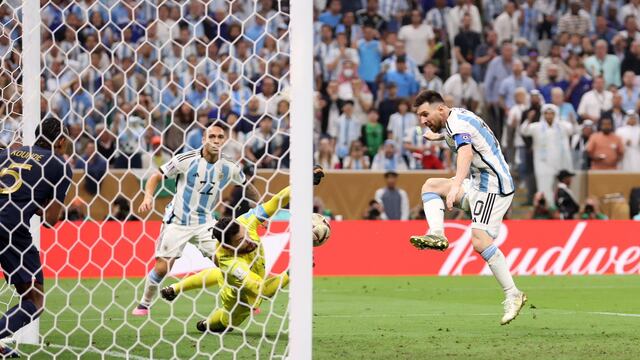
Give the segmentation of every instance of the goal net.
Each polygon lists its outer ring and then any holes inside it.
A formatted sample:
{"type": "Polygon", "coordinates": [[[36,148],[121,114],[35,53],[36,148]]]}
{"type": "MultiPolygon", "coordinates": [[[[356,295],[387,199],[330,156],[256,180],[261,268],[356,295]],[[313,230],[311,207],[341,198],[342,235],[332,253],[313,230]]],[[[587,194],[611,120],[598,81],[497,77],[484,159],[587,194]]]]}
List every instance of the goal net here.
{"type": "MultiPolygon", "coordinates": [[[[290,271],[310,280],[311,243],[291,246],[288,239],[311,221],[283,207],[259,228],[265,271],[256,296],[245,296],[250,286],[243,280],[233,283],[230,270],[214,281],[204,276],[200,285],[179,292],[173,301],[162,300],[160,292],[154,293],[146,315],[132,313],[148,295],[149,278],[160,290],[204,269],[216,268],[210,253],[202,249],[203,236],[194,224],[205,224],[201,210],[211,208],[216,219],[241,216],[292,183],[294,194],[312,186],[296,184],[295,172],[312,168],[291,153],[290,104],[295,108],[291,72],[294,54],[291,50],[289,1],[271,0],[86,0],[5,1],[0,6],[0,55],[3,61],[0,76],[0,147],[17,150],[24,145],[33,145],[33,131],[40,120],[52,116],[62,120],[68,131],[66,148],[62,158],[74,170],[59,223],[53,228],[32,226],[33,240],[40,249],[44,277],[45,305],[39,320],[22,331],[31,336],[15,336],[19,353],[36,358],[270,358],[292,357],[290,291],[285,282],[267,295],[265,280],[290,271]],[[228,126],[227,141],[222,152],[231,165],[208,168],[202,148],[208,125],[221,122],[228,126]],[[179,251],[166,277],[158,276],[155,257],[162,241],[178,241],[178,233],[167,233],[169,223],[188,233],[189,244],[179,251]],[[164,176],[154,194],[151,211],[137,211],[145,199],[145,188],[157,173],[188,159],[192,154],[203,159],[174,176],[164,176]],[[27,17],[39,20],[31,29],[40,36],[38,49],[27,51],[27,17]],[[204,319],[206,324],[222,323],[226,330],[199,332],[196,324],[204,319]],[[197,201],[189,192],[191,177],[206,177],[191,190],[200,193],[197,201]],[[185,219],[176,220],[171,217],[179,203],[185,219]],[[255,187],[261,197],[252,200],[249,187],[255,187]],[[237,168],[236,180],[246,176],[246,183],[229,181],[237,168]],[[213,319],[220,308],[225,320],[213,319]],[[299,251],[302,258],[288,263],[299,251]],[[298,169],[289,171],[297,161],[298,169]]],[[[9,309],[21,299],[10,286],[0,288],[0,301],[9,309]]],[[[297,297],[298,308],[310,314],[310,298],[297,297]]],[[[292,280],[292,291],[309,294],[310,284],[300,286],[292,280]]],[[[0,180],[5,188],[12,182],[5,169],[0,180]]],[[[310,196],[294,200],[310,209],[310,196]]],[[[310,144],[301,144],[301,157],[310,154],[310,144]]],[[[310,123],[299,127],[299,137],[312,127],[310,123]]],[[[298,115],[311,108],[298,105],[298,115]]],[[[310,323],[297,328],[310,331],[310,323]]],[[[32,186],[32,196],[42,189],[32,186]]],[[[310,179],[311,172],[297,179],[310,179]]],[[[44,176],[41,181],[57,181],[44,176]]]]}

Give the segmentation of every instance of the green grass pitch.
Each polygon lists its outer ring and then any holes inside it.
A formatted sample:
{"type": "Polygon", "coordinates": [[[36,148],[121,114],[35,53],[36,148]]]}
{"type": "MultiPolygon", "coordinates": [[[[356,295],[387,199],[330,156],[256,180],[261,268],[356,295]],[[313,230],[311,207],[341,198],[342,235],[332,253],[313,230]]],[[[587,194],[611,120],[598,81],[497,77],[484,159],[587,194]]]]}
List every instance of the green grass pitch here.
{"type": "MultiPolygon", "coordinates": [[[[520,317],[508,326],[499,326],[502,295],[493,277],[376,277],[314,278],[314,359],[638,359],[640,344],[640,280],[637,276],[587,276],[582,277],[520,277],[515,280],[529,295],[529,302],[520,317]]],[[[289,334],[278,330],[287,324],[284,320],[287,293],[280,293],[275,302],[263,302],[261,313],[245,332],[233,332],[224,336],[202,335],[195,330],[195,322],[208,314],[215,302],[215,291],[195,291],[177,298],[172,306],[160,299],[153,308],[151,318],[147,320],[131,317],[129,313],[134,302],[134,290],[142,288],[139,280],[120,282],[111,280],[100,283],[96,281],[60,281],[57,288],[49,286],[46,314],[41,319],[41,332],[45,334],[42,347],[21,345],[19,351],[35,359],[49,359],[53,355],[60,359],[108,359],[122,357],[127,353],[133,358],[178,359],[192,358],[196,352],[215,355],[215,359],[261,359],[283,354],[289,334]]]]}

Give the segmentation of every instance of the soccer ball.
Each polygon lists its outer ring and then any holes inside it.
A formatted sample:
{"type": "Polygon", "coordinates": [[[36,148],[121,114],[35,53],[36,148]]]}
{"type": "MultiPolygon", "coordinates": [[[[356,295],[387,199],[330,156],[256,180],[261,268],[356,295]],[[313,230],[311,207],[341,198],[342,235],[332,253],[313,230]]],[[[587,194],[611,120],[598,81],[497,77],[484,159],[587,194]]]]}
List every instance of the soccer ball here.
{"type": "Polygon", "coordinates": [[[315,247],[320,246],[324,244],[330,237],[331,231],[330,225],[326,218],[320,214],[314,213],[312,216],[312,223],[313,245],[315,247]]]}

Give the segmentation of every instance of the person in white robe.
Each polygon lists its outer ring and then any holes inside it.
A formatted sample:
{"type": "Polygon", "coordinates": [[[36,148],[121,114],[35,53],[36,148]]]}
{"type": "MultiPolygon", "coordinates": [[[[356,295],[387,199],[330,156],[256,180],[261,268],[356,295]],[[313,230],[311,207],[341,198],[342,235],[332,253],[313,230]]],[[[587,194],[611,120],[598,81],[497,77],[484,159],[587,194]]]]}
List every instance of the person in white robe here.
{"type": "Polygon", "coordinates": [[[622,139],[625,147],[624,157],[619,164],[620,170],[627,172],[640,172],[640,126],[638,123],[638,115],[632,110],[627,112],[626,124],[616,130],[616,134],[622,139]]]}
{"type": "Polygon", "coordinates": [[[572,172],[573,164],[569,144],[570,137],[577,131],[577,127],[575,123],[560,121],[558,107],[552,104],[544,104],[541,110],[541,118],[536,122],[530,123],[527,119],[519,129],[522,136],[531,136],[534,156],[534,172],[537,186],[537,190],[543,192],[548,202],[554,200],[554,183],[556,175],[564,169],[572,172]]]}

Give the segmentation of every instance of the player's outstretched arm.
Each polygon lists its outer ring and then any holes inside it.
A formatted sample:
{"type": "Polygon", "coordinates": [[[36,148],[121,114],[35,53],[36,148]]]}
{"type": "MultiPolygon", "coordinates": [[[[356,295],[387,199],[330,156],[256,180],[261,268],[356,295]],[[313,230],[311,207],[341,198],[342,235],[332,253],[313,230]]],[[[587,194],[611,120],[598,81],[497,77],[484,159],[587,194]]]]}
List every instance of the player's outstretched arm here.
{"type": "Polygon", "coordinates": [[[455,201],[463,181],[467,178],[473,157],[472,149],[470,144],[463,144],[458,150],[457,164],[456,174],[454,178],[449,192],[446,197],[446,205],[448,210],[452,210],[455,201]]]}
{"type": "Polygon", "coordinates": [[[139,213],[145,213],[151,210],[153,205],[153,197],[157,188],[157,187],[162,180],[164,176],[161,171],[157,171],[150,177],[146,184],[145,189],[145,194],[144,199],[138,210],[139,213]]]}

